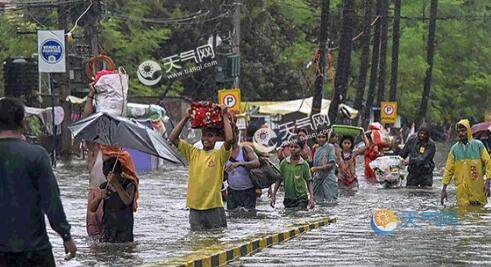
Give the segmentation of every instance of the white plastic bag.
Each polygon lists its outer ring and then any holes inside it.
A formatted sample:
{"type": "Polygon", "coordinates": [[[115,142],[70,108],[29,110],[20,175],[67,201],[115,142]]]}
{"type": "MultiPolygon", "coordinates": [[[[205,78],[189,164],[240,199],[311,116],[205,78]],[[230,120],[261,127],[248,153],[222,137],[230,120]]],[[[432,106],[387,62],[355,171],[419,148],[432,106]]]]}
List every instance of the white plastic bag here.
{"type": "Polygon", "coordinates": [[[401,177],[401,171],[404,165],[402,163],[402,158],[399,156],[383,156],[376,159],[369,164],[370,168],[374,170],[376,174],[377,181],[381,182],[386,181],[398,181],[401,177]]]}
{"type": "Polygon", "coordinates": [[[125,116],[126,110],[128,87],[128,80],[129,78],[124,69],[120,67],[118,73],[111,74],[107,74],[100,77],[94,86],[96,91],[95,102],[96,108],[96,112],[102,112],[107,113],[111,115],[121,116],[125,116]]]}

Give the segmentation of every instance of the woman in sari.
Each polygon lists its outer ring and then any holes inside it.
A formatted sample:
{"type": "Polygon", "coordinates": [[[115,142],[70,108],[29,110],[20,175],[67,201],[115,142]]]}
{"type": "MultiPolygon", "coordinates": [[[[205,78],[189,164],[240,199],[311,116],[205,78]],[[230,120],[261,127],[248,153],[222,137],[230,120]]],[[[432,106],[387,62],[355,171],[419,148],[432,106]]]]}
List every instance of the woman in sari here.
{"type": "Polygon", "coordinates": [[[336,166],[335,149],[333,145],[327,142],[327,137],[324,131],[320,131],[317,135],[317,142],[318,146],[315,151],[313,159],[313,166],[311,170],[313,174],[314,196],[316,202],[336,202],[338,194],[338,185],[337,178],[335,174],[336,166]]]}

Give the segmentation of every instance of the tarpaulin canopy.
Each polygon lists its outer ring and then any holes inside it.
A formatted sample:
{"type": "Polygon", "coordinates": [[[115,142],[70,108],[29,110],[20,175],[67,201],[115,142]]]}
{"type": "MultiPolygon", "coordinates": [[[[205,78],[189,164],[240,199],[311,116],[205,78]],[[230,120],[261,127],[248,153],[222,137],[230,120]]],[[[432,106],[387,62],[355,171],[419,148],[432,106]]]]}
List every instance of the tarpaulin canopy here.
{"type": "MultiPolygon", "coordinates": [[[[291,100],[287,101],[257,101],[241,102],[241,110],[248,110],[254,107],[259,107],[259,113],[262,114],[274,115],[276,114],[283,115],[294,112],[300,112],[306,114],[310,114],[312,106],[313,96],[308,98],[291,100]]],[[[358,111],[355,109],[344,104],[339,104],[339,110],[345,109],[349,115],[350,119],[355,119],[358,115],[358,111]]],[[[321,114],[327,115],[331,101],[326,99],[322,99],[321,108],[321,114]]]]}

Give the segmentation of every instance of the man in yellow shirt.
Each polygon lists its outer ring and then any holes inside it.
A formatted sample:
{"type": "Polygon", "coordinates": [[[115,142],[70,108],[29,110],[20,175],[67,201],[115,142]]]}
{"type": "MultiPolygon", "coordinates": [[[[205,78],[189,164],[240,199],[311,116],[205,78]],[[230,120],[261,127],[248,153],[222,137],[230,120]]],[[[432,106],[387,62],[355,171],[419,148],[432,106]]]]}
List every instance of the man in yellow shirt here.
{"type": "Polygon", "coordinates": [[[218,228],[227,226],[225,213],[220,189],[222,184],[225,164],[229,158],[233,140],[232,126],[227,114],[226,109],[222,107],[222,114],[224,125],[224,130],[225,136],[224,145],[217,149],[213,149],[218,138],[218,129],[212,128],[203,128],[201,140],[203,145],[203,149],[198,149],[184,140],[178,139],[183,128],[190,118],[190,109],[186,111],[185,115],[170,134],[169,139],[177,146],[180,153],[185,157],[189,164],[187,196],[186,197],[186,205],[190,210],[189,221],[192,231],[204,230],[218,228]]]}

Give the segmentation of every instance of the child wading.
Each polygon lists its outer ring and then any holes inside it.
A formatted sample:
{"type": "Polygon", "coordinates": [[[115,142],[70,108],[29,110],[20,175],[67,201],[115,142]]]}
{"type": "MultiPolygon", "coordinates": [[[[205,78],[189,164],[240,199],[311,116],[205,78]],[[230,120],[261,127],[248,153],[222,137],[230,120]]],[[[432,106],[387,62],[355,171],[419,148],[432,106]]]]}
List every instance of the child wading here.
{"type": "MultiPolygon", "coordinates": [[[[337,156],[337,160],[339,168],[338,182],[340,189],[358,189],[358,181],[356,173],[356,157],[359,155],[364,154],[366,146],[360,148],[355,150],[353,149],[354,145],[354,138],[351,136],[343,136],[340,141],[341,151],[337,156]]],[[[365,144],[368,144],[368,141],[365,136],[365,144]]]]}
{"type": "MultiPolygon", "coordinates": [[[[294,208],[296,207],[306,209],[307,207],[312,208],[314,207],[312,184],[312,181],[308,163],[300,155],[302,144],[295,139],[291,139],[289,142],[289,147],[291,155],[283,160],[280,164],[280,169],[281,175],[285,183],[284,190],[285,188],[285,195],[283,203],[286,208],[294,208]]],[[[283,180],[276,181],[271,198],[271,206],[274,207],[276,200],[276,194],[280,185],[283,180]]]]}
{"type": "Polygon", "coordinates": [[[103,242],[120,243],[125,242],[133,242],[133,227],[134,223],[133,212],[137,187],[137,181],[132,177],[125,174],[119,160],[115,156],[104,161],[103,166],[103,172],[107,179],[100,187],[100,195],[93,200],[90,205],[91,211],[95,212],[100,203],[103,199],[103,208],[102,229],[100,241],[103,242]]]}

